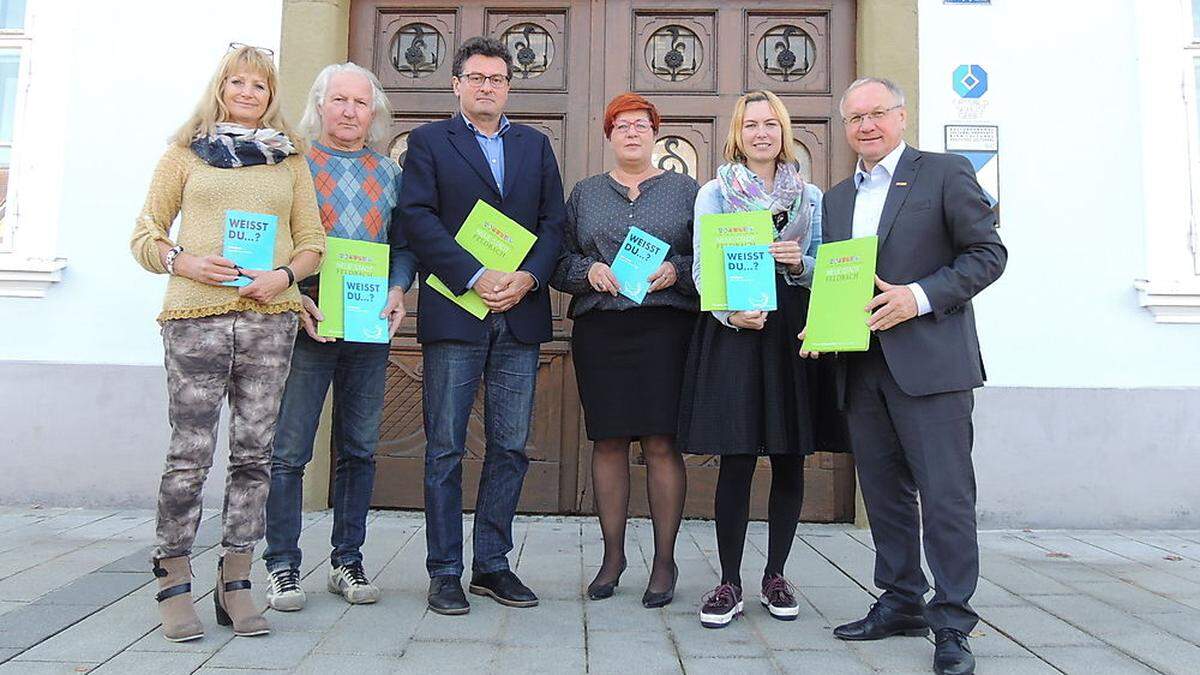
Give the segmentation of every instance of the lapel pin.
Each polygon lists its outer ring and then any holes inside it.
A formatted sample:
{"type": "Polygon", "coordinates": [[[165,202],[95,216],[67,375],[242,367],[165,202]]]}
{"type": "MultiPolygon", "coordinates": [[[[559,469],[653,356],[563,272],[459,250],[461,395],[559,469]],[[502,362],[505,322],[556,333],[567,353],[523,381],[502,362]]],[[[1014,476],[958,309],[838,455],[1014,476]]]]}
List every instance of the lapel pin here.
{"type": "Polygon", "coordinates": [[[896,188],[897,187],[907,187],[908,183],[903,181],[899,181],[895,183],[896,188]]]}

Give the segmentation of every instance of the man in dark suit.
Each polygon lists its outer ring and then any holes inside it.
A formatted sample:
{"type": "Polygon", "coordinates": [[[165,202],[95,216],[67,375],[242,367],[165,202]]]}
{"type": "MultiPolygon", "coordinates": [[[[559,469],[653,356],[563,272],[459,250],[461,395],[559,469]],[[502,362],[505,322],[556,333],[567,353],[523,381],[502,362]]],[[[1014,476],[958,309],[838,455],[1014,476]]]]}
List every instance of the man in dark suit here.
{"type": "Polygon", "coordinates": [[[971,458],[973,392],[985,379],[970,299],[1001,276],[1008,255],[996,231],[996,218],[968,160],[955,155],[919,151],[900,140],[907,120],[903,92],[891,81],[866,77],[851,84],[840,103],[847,141],[860,157],[854,176],[829,189],[823,200],[823,231],[826,242],[873,235],[879,236],[876,287],[880,290],[866,308],[872,336],[868,352],[837,357],[838,393],[847,416],[850,438],[876,550],[875,583],[883,592],[864,619],[837,627],[833,634],[843,640],[875,640],[893,635],[937,635],[933,669],[938,673],[973,673],[974,663],[967,637],[979,619],[969,603],[979,575],[975,512],[975,477],[971,458]],[[924,598],[929,586],[921,567],[921,525],[925,549],[936,592],[927,605],[924,598]]]}
{"type": "Polygon", "coordinates": [[[537,605],[537,596],[510,571],[507,555],[512,548],[512,523],[528,464],[525,448],[531,422],[540,343],[551,340],[549,281],[558,257],[565,216],[560,172],[548,138],[529,127],[510,123],[503,113],[512,72],[511,57],[505,45],[492,38],[468,38],[453,59],[453,86],[461,108],[451,119],[424,125],[410,132],[399,207],[410,246],[418,258],[422,281],[418,304],[418,338],[423,346],[423,397],[426,452],[424,485],[430,610],[444,614],[466,614],[470,609],[459,578],[464,571],[462,545],[462,466],[468,421],[481,378],[485,382],[484,416],[486,451],[476,502],[471,592],[517,608],[537,605]],[[481,198],[538,236],[535,244],[515,273],[486,269],[453,239],[469,212],[481,198]],[[482,321],[427,286],[428,274],[434,274],[457,295],[475,289],[491,311],[482,321]]]}

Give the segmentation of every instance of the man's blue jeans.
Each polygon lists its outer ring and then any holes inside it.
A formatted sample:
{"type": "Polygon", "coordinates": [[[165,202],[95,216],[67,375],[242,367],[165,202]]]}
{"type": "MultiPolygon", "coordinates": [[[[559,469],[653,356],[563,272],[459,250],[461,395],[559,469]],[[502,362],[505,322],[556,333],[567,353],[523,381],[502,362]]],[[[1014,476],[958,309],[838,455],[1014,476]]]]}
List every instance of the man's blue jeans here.
{"type": "Polygon", "coordinates": [[[335,566],[363,560],[360,549],[364,541],[375,472],[375,452],[379,436],[389,351],[389,345],[345,342],[317,343],[302,330],[298,334],[279,415],[273,449],[270,494],[267,502],[266,549],[263,558],[269,570],[301,566],[301,553],[298,544],[301,527],[302,483],[304,468],[313,455],[313,444],[326,392],[333,384],[333,416],[332,443],[337,456],[333,494],[334,515],[331,562],[335,566]]]}
{"type": "Polygon", "coordinates": [[[519,343],[512,335],[502,314],[490,314],[485,318],[488,328],[486,340],[478,343],[441,341],[423,344],[423,393],[426,452],[424,488],[427,544],[427,569],[430,576],[461,576],[464,571],[462,545],[462,467],[469,416],[481,379],[485,382],[484,411],[486,448],[475,508],[473,570],[482,574],[508,569],[507,553],[513,549],[512,524],[528,464],[525,448],[531,423],[538,363],[539,345],[519,343]]]}

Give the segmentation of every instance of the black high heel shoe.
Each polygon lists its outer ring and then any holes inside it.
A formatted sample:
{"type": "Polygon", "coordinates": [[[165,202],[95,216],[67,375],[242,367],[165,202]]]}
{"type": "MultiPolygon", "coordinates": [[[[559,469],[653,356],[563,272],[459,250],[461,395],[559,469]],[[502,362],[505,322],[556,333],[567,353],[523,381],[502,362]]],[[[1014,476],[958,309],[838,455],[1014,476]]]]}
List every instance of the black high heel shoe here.
{"type": "Polygon", "coordinates": [[[619,585],[619,580],[627,566],[627,561],[623,561],[620,570],[615,578],[610,582],[598,583],[594,581],[587,589],[587,594],[589,599],[595,601],[609,598],[613,596],[615,588],[619,585]]]}
{"type": "Polygon", "coordinates": [[[642,599],[643,606],[650,609],[663,607],[672,602],[676,585],[678,580],[679,572],[677,564],[673,564],[673,577],[671,585],[666,591],[660,592],[652,592],[648,587],[645,592],[642,599]]]}

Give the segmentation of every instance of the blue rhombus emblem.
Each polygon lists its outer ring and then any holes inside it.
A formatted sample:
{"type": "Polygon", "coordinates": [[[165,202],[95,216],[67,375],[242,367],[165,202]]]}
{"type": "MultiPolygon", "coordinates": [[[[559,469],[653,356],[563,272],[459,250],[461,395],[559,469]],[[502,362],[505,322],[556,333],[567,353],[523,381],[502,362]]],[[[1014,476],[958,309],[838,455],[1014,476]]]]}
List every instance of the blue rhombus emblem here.
{"type": "Polygon", "coordinates": [[[952,78],[952,85],[955,92],[962,98],[979,98],[988,90],[988,76],[986,71],[982,66],[975,64],[966,64],[958,66],[954,71],[952,78]]]}

